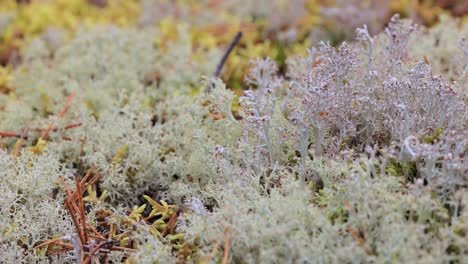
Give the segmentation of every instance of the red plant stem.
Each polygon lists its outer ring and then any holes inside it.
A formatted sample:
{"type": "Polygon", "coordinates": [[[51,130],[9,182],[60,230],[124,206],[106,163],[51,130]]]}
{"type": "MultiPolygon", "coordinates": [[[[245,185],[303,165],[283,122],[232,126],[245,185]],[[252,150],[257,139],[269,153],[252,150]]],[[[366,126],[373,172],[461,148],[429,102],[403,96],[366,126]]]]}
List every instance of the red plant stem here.
{"type": "Polygon", "coordinates": [[[64,136],[63,135],[62,140],[69,141],[78,141],[82,143],[86,142],[85,141],[85,139],[83,138],[74,139],[70,137],[66,137],[64,136]]]}
{"type": "Polygon", "coordinates": [[[83,190],[87,190],[89,186],[95,183],[100,178],[101,174],[97,173],[85,186],[83,189],[83,190]]]}
{"type": "Polygon", "coordinates": [[[66,182],[62,176],[59,177],[61,181],[62,181],[64,185],[66,190],[69,197],[70,199],[73,195],[73,194],[70,189],[66,182]]]}
{"type": "Polygon", "coordinates": [[[216,241],[215,245],[212,251],[208,261],[209,262],[214,258],[220,245],[222,238],[224,234],[225,233],[221,233],[218,237],[216,241]]]}
{"type": "Polygon", "coordinates": [[[117,246],[113,246],[111,249],[111,250],[126,251],[133,252],[137,252],[137,250],[129,248],[121,247],[117,246]]]}
{"type": "Polygon", "coordinates": [[[95,235],[89,234],[88,233],[88,237],[95,240],[105,240],[107,239],[103,239],[100,237],[95,235]]]}
{"type": "Polygon", "coordinates": [[[3,137],[13,137],[20,138],[21,136],[22,135],[14,132],[0,132],[0,136],[3,137]]]}
{"type": "Polygon", "coordinates": [[[166,235],[169,228],[170,226],[170,234],[174,234],[172,233],[174,232],[177,219],[177,213],[174,213],[171,217],[163,231],[162,236],[164,236],[166,235]]]}
{"type": "Polygon", "coordinates": [[[13,152],[13,155],[15,158],[18,157],[20,150],[20,149],[22,146],[23,139],[24,139],[29,130],[29,126],[27,125],[25,128],[18,141],[13,152]]]}
{"type": "Polygon", "coordinates": [[[58,254],[63,253],[71,250],[67,248],[68,249],[65,249],[55,250],[48,253],[49,256],[58,254]]]}
{"type": "Polygon", "coordinates": [[[88,226],[93,232],[94,233],[95,233],[98,238],[102,240],[108,240],[100,234],[90,223],[88,226]]]}
{"type": "MultiPolygon", "coordinates": [[[[86,191],[90,185],[95,183],[99,178],[101,176],[98,172],[97,174],[95,174],[93,178],[82,188],[81,189],[81,194],[79,195],[82,195],[84,191],[86,191]]],[[[75,200],[77,199],[76,195],[78,195],[78,192],[74,192],[70,197],[70,199],[75,200]]],[[[92,173],[89,170],[88,172],[85,176],[81,181],[80,183],[84,183],[83,179],[84,180],[86,180],[89,176],[88,174],[92,173]]],[[[94,168],[93,166],[92,170],[94,168]]]]}
{"type": "Polygon", "coordinates": [[[74,248],[72,244],[59,241],[55,242],[54,244],[62,246],[67,248],[72,249],[74,248]]]}
{"type": "Polygon", "coordinates": [[[76,217],[75,213],[74,213],[72,208],[74,208],[70,205],[70,201],[67,199],[65,200],[67,207],[67,208],[72,218],[74,224],[81,243],[81,246],[82,248],[84,244],[85,246],[84,234],[83,236],[82,231],[81,229],[78,221],[76,217]]]}
{"type": "Polygon", "coordinates": [[[91,169],[90,168],[80,182],[81,185],[83,185],[90,176],[93,171],[95,167],[93,166],[91,169]]]}
{"type": "Polygon", "coordinates": [[[222,264],[226,264],[228,263],[229,253],[230,234],[231,229],[229,228],[231,227],[227,227],[225,230],[225,240],[224,251],[222,264]]]}
{"type": "MultiPolygon", "coordinates": [[[[62,129],[66,130],[78,127],[82,125],[82,123],[74,123],[76,124],[71,124],[63,127],[62,129]]],[[[51,128],[49,132],[55,132],[59,130],[59,128],[55,127],[56,128],[51,128]]],[[[41,131],[45,131],[48,129],[46,128],[39,128],[36,130],[43,132],[41,131]]]]}
{"type": "Polygon", "coordinates": [[[372,250],[365,242],[360,236],[356,230],[353,229],[355,228],[349,227],[348,230],[351,235],[356,241],[364,250],[368,255],[374,255],[372,250]]]}
{"type": "Polygon", "coordinates": [[[106,242],[102,242],[94,247],[89,253],[85,260],[84,260],[83,264],[89,264],[92,258],[97,251],[103,246],[108,243],[110,242],[104,241],[106,242]]]}
{"type": "Polygon", "coordinates": [[[76,186],[77,190],[78,201],[79,211],[79,215],[81,219],[82,226],[85,242],[86,245],[88,241],[88,239],[86,227],[87,226],[86,222],[86,218],[84,208],[83,200],[82,198],[81,185],[77,177],[75,177],[76,186]]]}
{"type": "Polygon", "coordinates": [[[35,249],[48,245],[52,243],[56,243],[54,242],[61,240],[61,237],[57,237],[59,238],[53,238],[55,239],[48,240],[36,246],[32,249],[31,250],[35,249]]]}
{"type": "Polygon", "coordinates": [[[68,196],[69,196],[68,199],[71,203],[75,211],[79,212],[79,210],[75,203],[76,198],[75,197],[76,192],[72,193],[69,187],[66,183],[63,177],[60,177],[60,178],[65,186],[68,196]]]}
{"type": "MultiPolygon", "coordinates": [[[[66,113],[71,105],[76,95],[76,94],[74,91],[68,98],[64,107],[60,113],[59,112],[58,118],[59,120],[63,118],[63,117],[66,113]]],[[[44,139],[49,133],[52,130],[54,123],[52,120],[46,130],[43,131],[41,135],[41,139],[44,139]]]]}

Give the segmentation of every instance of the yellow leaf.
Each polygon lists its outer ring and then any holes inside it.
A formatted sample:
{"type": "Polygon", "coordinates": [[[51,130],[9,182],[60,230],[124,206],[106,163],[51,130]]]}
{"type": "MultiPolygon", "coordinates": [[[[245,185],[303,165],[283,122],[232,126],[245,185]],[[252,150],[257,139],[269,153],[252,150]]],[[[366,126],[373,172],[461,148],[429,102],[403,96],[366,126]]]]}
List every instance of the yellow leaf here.
{"type": "Polygon", "coordinates": [[[46,146],[47,142],[47,141],[41,138],[40,138],[36,144],[35,146],[32,146],[28,148],[28,150],[38,155],[42,154],[46,146]]]}
{"type": "Polygon", "coordinates": [[[123,159],[127,157],[128,153],[128,149],[129,149],[128,145],[124,145],[118,149],[116,156],[115,154],[114,158],[113,156],[112,163],[121,163],[123,159]]]}

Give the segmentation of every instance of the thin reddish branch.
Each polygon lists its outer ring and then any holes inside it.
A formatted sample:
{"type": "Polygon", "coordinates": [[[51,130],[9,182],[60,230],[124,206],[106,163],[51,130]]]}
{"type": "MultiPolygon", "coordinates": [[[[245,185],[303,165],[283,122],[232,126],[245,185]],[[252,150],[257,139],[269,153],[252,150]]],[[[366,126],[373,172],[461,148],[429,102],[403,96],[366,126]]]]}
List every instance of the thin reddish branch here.
{"type": "MultiPolygon", "coordinates": [[[[102,176],[98,173],[91,177],[94,167],[89,169],[81,181],[76,176],[75,178],[76,190],[73,192],[68,185],[63,177],[60,178],[64,185],[68,196],[65,200],[65,207],[68,211],[71,217],[79,238],[80,250],[86,257],[82,263],[89,264],[93,259],[97,252],[107,254],[113,251],[124,251],[124,256],[137,251],[133,249],[113,245],[114,241],[112,237],[115,226],[111,223],[107,234],[109,238],[105,238],[105,234],[100,234],[92,225],[87,223],[86,219],[84,203],[82,196],[86,188],[94,184],[102,176]],[[98,240],[102,241],[93,247],[91,243],[89,243],[89,239],[98,240]],[[88,227],[92,231],[88,232],[88,227]],[[75,204],[77,199],[78,205],[75,204]],[[90,180],[86,182],[89,178],[90,180]]],[[[74,246],[61,236],[42,243],[34,248],[34,249],[53,244],[64,248],[47,252],[48,255],[54,255],[69,251],[74,249],[74,246]]],[[[179,211],[172,218],[172,227],[171,232],[173,232],[179,211]]]]}
{"type": "Polygon", "coordinates": [[[69,198],[73,196],[73,194],[65,180],[61,175],[59,178],[62,182],[64,185],[66,190],[69,197],[69,198]]]}
{"type": "Polygon", "coordinates": [[[80,182],[81,185],[83,185],[90,176],[93,171],[95,167],[94,166],[90,168],[80,182]]]}
{"type": "Polygon", "coordinates": [[[84,187],[83,190],[87,190],[90,185],[92,185],[97,182],[98,179],[100,178],[101,174],[97,173],[84,187]]]}
{"type": "Polygon", "coordinates": [[[70,251],[71,250],[67,248],[65,249],[56,250],[48,252],[48,255],[54,255],[70,251]]]}
{"type": "MultiPolygon", "coordinates": [[[[361,247],[363,247],[367,254],[372,255],[373,255],[373,252],[371,248],[366,244],[366,240],[368,239],[368,234],[365,225],[361,223],[359,227],[359,232],[354,229],[355,228],[349,227],[348,229],[351,235],[358,243],[361,247]]],[[[348,208],[351,214],[357,217],[357,212],[353,206],[346,200],[345,199],[343,203],[347,209],[348,208]]]]}
{"type": "Polygon", "coordinates": [[[14,132],[0,132],[0,136],[3,137],[11,137],[20,138],[21,136],[22,135],[14,132]]]}
{"type": "MultiPolygon", "coordinates": [[[[68,130],[74,128],[79,127],[83,124],[81,123],[74,123],[76,124],[71,124],[63,127],[62,129],[64,130],[68,130]]],[[[55,128],[51,128],[49,132],[55,132],[59,130],[61,128],[53,127],[55,128]]],[[[47,131],[48,128],[37,128],[36,130],[43,132],[43,131],[47,131]]]]}
{"type": "MultiPolygon", "coordinates": [[[[95,174],[89,182],[85,184],[85,185],[82,189],[81,187],[81,191],[80,195],[81,195],[87,190],[89,186],[93,184],[100,178],[101,174],[97,173],[98,174],[95,174]]],[[[75,192],[71,197],[70,195],[70,199],[75,200],[77,199],[76,195],[79,193],[75,192]]],[[[82,179],[86,179],[89,177],[88,173],[86,176],[85,174],[85,178],[82,179]]],[[[83,180],[80,181],[83,182],[83,180]]],[[[90,173],[89,171],[87,172],[90,173]]],[[[81,185],[83,185],[82,183],[81,185]]]]}
{"type": "Polygon", "coordinates": [[[23,143],[23,140],[26,136],[29,130],[29,125],[27,125],[24,130],[17,142],[13,151],[13,155],[15,158],[18,157],[19,153],[23,143]]]}
{"type": "MultiPolygon", "coordinates": [[[[66,189],[67,193],[69,197],[65,200],[71,201],[70,202],[73,208],[76,212],[79,212],[79,210],[76,204],[75,203],[76,198],[73,199],[74,195],[75,197],[76,192],[72,192],[66,182],[62,176],[58,177],[60,178],[64,185],[66,189]]],[[[65,206],[64,204],[65,208],[66,208],[66,203],[65,206]]]]}
{"type": "Polygon", "coordinates": [[[72,220],[75,226],[81,243],[81,246],[82,248],[84,244],[85,246],[85,241],[84,236],[81,229],[77,218],[76,217],[75,213],[73,211],[73,207],[68,199],[65,200],[65,201],[71,217],[72,217],[72,220]]]}
{"type": "Polygon", "coordinates": [[[366,243],[358,233],[355,229],[350,226],[349,228],[348,226],[348,230],[351,235],[356,242],[361,246],[368,255],[374,255],[373,251],[366,243]]]}
{"type": "Polygon", "coordinates": [[[229,253],[230,235],[231,230],[230,227],[227,227],[224,232],[226,237],[225,240],[224,248],[223,259],[222,264],[226,264],[228,263],[229,253]]]}
{"type": "Polygon", "coordinates": [[[82,197],[81,186],[80,182],[76,176],[75,179],[76,187],[77,189],[76,190],[78,198],[79,215],[81,219],[81,222],[84,236],[85,242],[86,245],[88,243],[88,239],[86,227],[87,227],[86,220],[85,212],[84,209],[84,205],[82,197]]]}
{"type": "Polygon", "coordinates": [[[55,242],[60,240],[63,238],[59,237],[57,238],[55,238],[44,242],[40,244],[32,249],[30,250],[36,249],[42,247],[43,247],[52,243],[56,243],[55,242]]]}
{"type": "Polygon", "coordinates": [[[226,264],[228,260],[229,254],[230,235],[231,229],[230,227],[226,227],[223,233],[220,234],[217,239],[214,247],[211,254],[208,258],[208,262],[209,262],[214,258],[221,243],[223,236],[225,236],[224,250],[223,253],[223,264],[226,264]]]}
{"type": "Polygon", "coordinates": [[[90,223],[88,226],[92,231],[94,233],[95,233],[98,238],[102,240],[108,240],[100,234],[90,223]]]}
{"type": "Polygon", "coordinates": [[[70,137],[63,136],[62,139],[62,140],[69,141],[78,141],[82,143],[86,142],[85,141],[85,139],[83,138],[74,139],[70,137]]]}
{"type": "Polygon", "coordinates": [[[104,241],[106,242],[102,242],[97,245],[91,250],[86,258],[83,263],[83,264],[87,264],[90,263],[91,260],[95,253],[103,246],[109,243],[108,241],[104,241]]]}
{"type": "Polygon", "coordinates": [[[129,248],[122,247],[118,246],[115,246],[111,247],[111,250],[126,251],[133,252],[137,252],[137,250],[129,248]]]}
{"type": "Polygon", "coordinates": [[[71,249],[75,248],[74,247],[72,244],[63,242],[61,241],[58,241],[54,242],[54,244],[65,247],[71,249]]]}
{"type": "Polygon", "coordinates": [[[175,230],[176,223],[178,215],[178,213],[174,213],[171,217],[163,231],[162,236],[164,236],[166,235],[169,228],[170,226],[170,234],[173,234],[175,230]]]}
{"type": "Polygon", "coordinates": [[[220,245],[222,238],[224,234],[225,233],[221,233],[218,237],[217,239],[214,247],[209,258],[208,257],[208,262],[209,262],[214,258],[217,253],[217,251],[220,245]]]}
{"type": "MultiPolygon", "coordinates": [[[[70,107],[76,95],[76,94],[74,91],[68,98],[64,107],[58,116],[58,120],[62,119],[70,107]]],[[[42,139],[46,138],[50,131],[53,129],[54,121],[51,121],[49,125],[46,130],[42,131],[41,137],[42,139]]]]}

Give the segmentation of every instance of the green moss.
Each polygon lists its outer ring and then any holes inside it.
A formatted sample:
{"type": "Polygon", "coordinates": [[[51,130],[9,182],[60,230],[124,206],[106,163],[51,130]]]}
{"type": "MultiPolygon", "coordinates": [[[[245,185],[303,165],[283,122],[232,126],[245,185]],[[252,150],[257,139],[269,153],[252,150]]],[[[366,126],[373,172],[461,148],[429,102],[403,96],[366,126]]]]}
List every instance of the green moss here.
{"type": "Polygon", "coordinates": [[[439,140],[439,138],[443,131],[443,128],[440,128],[436,129],[433,135],[427,136],[423,139],[424,142],[429,144],[433,144],[437,141],[435,140],[439,140]]]}
{"type": "Polygon", "coordinates": [[[418,178],[418,171],[415,162],[399,162],[395,159],[391,158],[385,170],[385,172],[390,174],[394,176],[404,177],[410,182],[414,182],[415,179],[418,178]]]}

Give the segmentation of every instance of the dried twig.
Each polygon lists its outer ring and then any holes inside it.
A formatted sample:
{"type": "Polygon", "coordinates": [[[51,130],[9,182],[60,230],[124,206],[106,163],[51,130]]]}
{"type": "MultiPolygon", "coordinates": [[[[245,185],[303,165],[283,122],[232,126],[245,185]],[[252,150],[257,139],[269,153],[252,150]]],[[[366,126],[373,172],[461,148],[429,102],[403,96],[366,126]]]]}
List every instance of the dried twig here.
{"type": "MultiPolygon", "coordinates": [[[[240,40],[243,34],[240,30],[235,36],[229,45],[227,49],[217,66],[215,71],[213,75],[215,77],[219,77],[222,69],[228,57],[236,45],[240,40]]],[[[207,85],[206,90],[205,88],[205,93],[209,93],[211,91],[212,85],[207,85]]]]}
{"type": "Polygon", "coordinates": [[[229,251],[230,235],[230,231],[231,231],[230,227],[227,227],[225,231],[225,237],[226,235],[224,247],[223,259],[222,264],[227,264],[229,256],[229,251]]]}
{"type": "MultiPolygon", "coordinates": [[[[21,133],[11,132],[0,131],[0,137],[10,137],[22,139],[21,138],[23,134],[23,140],[28,139],[28,137],[25,133],[21,133]]],[[[55,132],[59,130],[59,128],[54,128],[50,129],[46,128],[38,128],[34,130],[36,130],[41,132],[44,133],[47,131],[49,131],[46,133],[55,132]]],[[[78,127],[82,125],[82,123],[74,123],[76,124],[71,124],[64,127],[61,129],[67,130],[78,127]]],[[[71,138],[67,137],[62,137],[62,139],[67,140],[72,140],[71,138]]],[[[83,139],[78,139],[81,141],[83,141],[83,139]]]]}
{"type": "Polygon", "coordinates": [[[77,177],[75,177],[76,187],[76,192],[78,193],[77,198],[78,196],[79,215],[81,219],[81,222],[83,230],[84,238],[85,242],[89,241],[88,240],[87,232],[86,227],[87,227],[85,214],[83,201],[82,196],[81,185],[77,177]]]}
{"type": "MultiPolygon", "coordinates": [[[[73,124],[67,125],[62,128],[63,130],[67,130],[78,127],[82,126],[82,123],[75,123],[73,124]]],[[[59,130],[61,128],[54,127],[50,129],[49,132],[55,132],[59,130]]],[[[48,130],[48,128],[37,128],[36,130],[43,132],[48,130]]]]}
{"type": "Polygon", "coordinates": [[[374,255],[372,248],[368,245],[366,243],[364,240],[358,233],[355,229],[350,226],[349,228],[348,226],[348,230],[351,235],[356,242],[361,246],[368,255],[374,255]]]}
{"type": "Polygon", "coordinates": [[[71,217],[76,229],[77,233],[79,237],[81,246],[82,246],[86,244],[86,241],[82,232],[82,230],[80,227],[79,222],[76,216],[70,201],[67,199],[65,200],[66,204],[66,205],[71,217]]]}
{"type": "Polygon", "coordinates": [[[83,264],[87,264],[90,263],[91,260],[95,253],[102,247],[107,244],[112,243],[112,241],[104,241],[95,246],[89,253],[87,257],[84,261],[83,264]]]}
{"type": "Polygon", "coordinates": [[[166,235],[169,228],[170,226],[170,234],[173,234],[175,230],[177,218],[180,214],[181,212],[180,208],[176,213],[173,214],[167,224],[162,233],[162,236],[164,236],[166,235]]]}
{"type": "Polygon", "coordinates": [[[217,66],[215,71],[214,73],[214,77],[219,77],[219,76],[224,65],[228,57],[237,43],[238,43],[242,36],[243,35],[242,32],[238,32],[233,39],[229,45],[221,60],[217,66]]]}
{"type": "Polygon", "coordinates": [[[218,237],[216,241],[216,243],[212,251],[210,256],[208,258],[208,262],[211,262],[212,258],[213,260],[217,253],[217,252],[222,240],[223,236],[225,236],[224,250],[223,255],[223,262],[221,263],[225,264],[227,263],[229,255],[229,244],[231,228],[230,227],[226,227],[223,233],[221,233],[218,237]]]}
{"type": "Polygon", "coordinates": [[[61,237],[56,237],[58,238],[51,239],[44,242],[38,245],[31,249],[31,250],[46,246],[47,245],[54,243],[61,240],[63,238],[61,237]]]}
{"type": "MultiPolygon", "coordinates": [[[[133,249],[114,245],[115,241],[127,232],[125,232],[116,237],[114,233],[115,228],[114,224],[110,224],[108,232],[100,234],[91,224],[86,222],[86,213],[83,198],[84,191],[90,186],[96,183],[101,176],[98,172],[91,177],[94,167],[89,169],[82,179],[75,177],[76,190],[72,191],[62,176],[60,178],[66,190],[68,196],[65,200],[65,207],[69,213],[76,230],[76,235],[74,241],[68,237],[61,237],[48,240],[33,248],[36,249],[50,245],[61,246],[56,250],[47,250],[47,255],[55,255],[73,250],[77,250],[81,256],[81,263],[87,264],[91,263],[97,254],[105,254],[105,260],[111,251],[122,251],[127,258],[132,253],[137,251],[133,249]]],[[[174,232],[175,224],[177,217],[173,217],[172,223],[168,223],[168,229],[171,233],[174,232]]],[[[178,216],[178,211],[174,216],[178,216]]]]}
{"type": "Polygon", "coordinates": [[[20,138],[21,136],[21,134],[13,132],[0,132],[0,137],[13,137],[20,138]]]}
{"type": "MultiPolygon", "coordinates": [[[[368,255],[374,255],[374,253],[372,249],[369,245],[366,244],[366,240],[368,239],[368,235],[365,226],[361,223],[360,226],[359,231],[356,231],[353,227],[349,226],[348,230],[351,235],[365,251],[368,255]]],[[[352,215],[357,216],[357,213],[353,206],[346,199],[343,203],[348,210],[349,210],[352,215]]]]}

